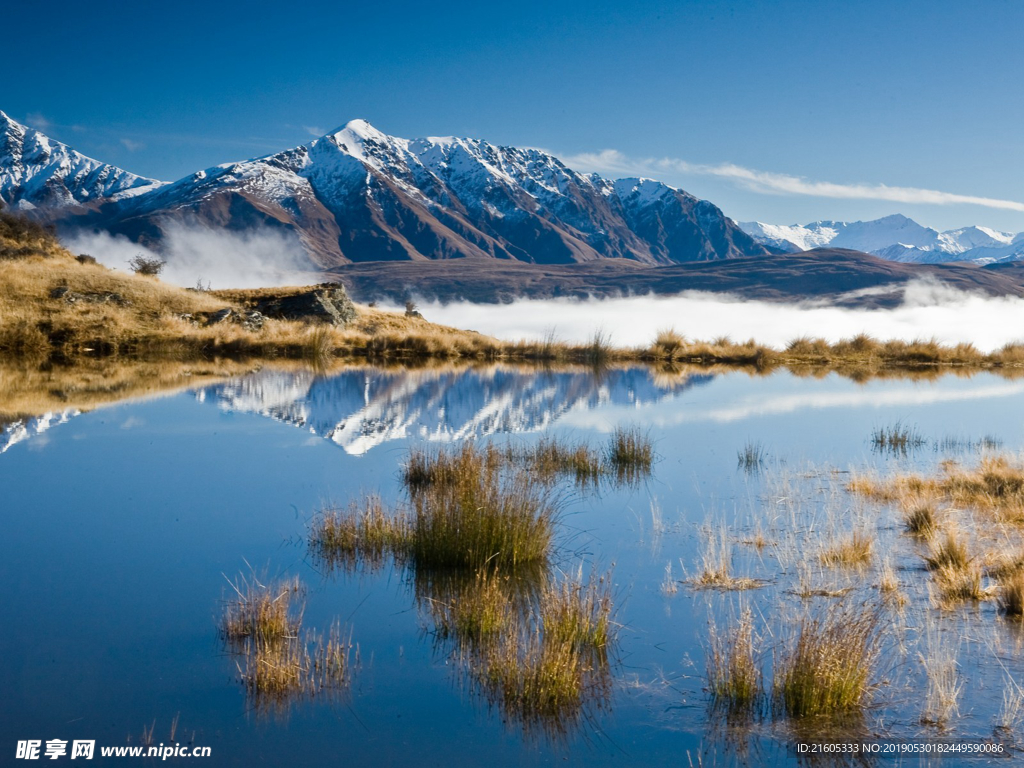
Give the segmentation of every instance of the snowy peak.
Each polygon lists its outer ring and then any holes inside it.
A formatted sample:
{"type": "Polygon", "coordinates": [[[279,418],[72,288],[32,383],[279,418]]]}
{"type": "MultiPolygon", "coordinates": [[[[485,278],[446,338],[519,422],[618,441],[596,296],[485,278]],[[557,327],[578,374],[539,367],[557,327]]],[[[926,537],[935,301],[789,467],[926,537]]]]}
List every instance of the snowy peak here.
{"type": "Polygon", "coordinates": [[[439,259],[466,257],[506,259],[547,264],[561,264],[622,257],[651,265],[766,255],[768,251],[743,232],[715,206],[649,178],[614,182],[578,173],[542,150],[497,145],[475,138],[435,137],[408,139],[388,135],[360,118],[304,145],[258,159],[213,168],[127,202],[105,220],[88,220],[88,226],[135,238],[144,229],[148,237],[179,220],[239,230],[264,224],[293,231],[315,264],[327,270],[352,262],[439,259]]]}
{"type": "Polygon", "coordinates": [[[976,260],[985,263],[1018,258],[1024,255],[1024,240],[1022,236],[978,226],[970,226],[942,232],[921,225],[904,215],[896,214],[875,220],[852,222],[820,221],[804,225],[775,225],[758,222],[740,222],[740,227],[760,243],[786,251],[801,251],[824,246],[859,250],[896,261],[933,263],[976,260]]]}
{"type": "Polygon", "coordinates": [[[41,207],[56,208],[122,198],[144,193],[160,187],[162,182],[139,176],[88,157],[32,128],[20,124],[0,111],[0,200],[16,209],[27,210],[41,207]]]}

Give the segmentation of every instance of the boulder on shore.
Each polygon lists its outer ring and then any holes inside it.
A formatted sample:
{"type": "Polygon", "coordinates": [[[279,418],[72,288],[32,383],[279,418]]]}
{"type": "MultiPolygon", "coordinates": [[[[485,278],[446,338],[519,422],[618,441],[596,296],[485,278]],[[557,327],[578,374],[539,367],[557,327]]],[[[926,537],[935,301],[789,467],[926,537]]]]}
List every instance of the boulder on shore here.
{"type": "Polygon", "coordinates": [[[256,300],[255,309],[267,317],[278,319],[307,321],[316,320],[336,326],[344,326],[356,318],[356,308],[342,285],[334,283],[320,284],[311,290],[286,296],[256,300]]]}

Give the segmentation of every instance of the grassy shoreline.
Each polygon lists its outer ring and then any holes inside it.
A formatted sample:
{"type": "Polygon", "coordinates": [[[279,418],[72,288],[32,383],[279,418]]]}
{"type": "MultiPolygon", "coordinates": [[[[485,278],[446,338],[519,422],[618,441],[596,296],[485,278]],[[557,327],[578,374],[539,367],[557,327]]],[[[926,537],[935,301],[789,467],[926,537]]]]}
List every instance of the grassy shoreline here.
{"type": "Polygon", "coordinates": [[[600,333],[584,344],[554,340],[505,342],[479,333],[433,324],[419,316],[358,305],[355,318],[343,327],[312,321],[266,319],[257,330],[236,322],[208,323],[210,316],[228,309],[241,315],[250,310],[254,300],[278,298],[302,291],[298,288],[209,291],[178,288],[152,277],[120,272],[71,254],[45,229],[0,212],[0,362],[73,363],[89,358],[143,361],[207,361],[218,358],[246,361],[292,360],[385,362],[434,360],[494,363],[522,363],[601,366],[639,363],[667,367],[727,367],[766,372],[777,368],[834,370],[865,378],[890,372],[947,369],[996,370],[1024,374],[1024,342],[985,354],[968,344],[946,346],[933,340],[879,341],[863,335],[836,343],[800,337],[781,349],[750,341],[738,342],[723,338],[707,341],[690,340],[672,330],[661,331],[649,345],[616,349],[600,333]]]}

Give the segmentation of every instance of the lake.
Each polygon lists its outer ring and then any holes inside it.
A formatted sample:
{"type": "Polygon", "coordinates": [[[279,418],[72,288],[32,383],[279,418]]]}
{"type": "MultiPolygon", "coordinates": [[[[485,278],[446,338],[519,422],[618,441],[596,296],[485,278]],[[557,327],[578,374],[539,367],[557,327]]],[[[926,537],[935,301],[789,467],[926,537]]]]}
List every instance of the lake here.
{"type": "MultiPolygon", "coordinates": [[[[1008,679],[1024,684],[1021,624],[1002,616],[994,598],[938,607],[923,560],[925,545],[904,533],[897,508],[847,492],[850,477],[936,472],[947,458],[972,468],[985,453],[1024,450],[1024,382],[991,374],[855,381],[836,375],[656,372],[645,368],[547,370],[491,366],[478,368],[352,368],[333,373],[271,369],[162,396],[11,420],[0,436],[0,475],[6,531],[0,542],[7,630],[0,635],[1,728],[6,746],[23,739],[89,739],[106,746],[177,740],[212,747],[211,765],[690,765],[771,764],[787,760],[787,745],[802,736],[798,724],[770,708],[741,723],[711,706],[705,675],[711,620],[720,634],[748,608],[762,639],[758,659],[767,670],[804,612],[826,611],[836,604],[877,606],[881,649],[869,705],[848,733],[908,740],[1012,738],[997,727],[1008,679]],[[402,503],[401,469],[409,448],[458,445],[467,440],[526,446],[552,436],[601,448],[618,426],[638,426],[653,438],[656,459],[651,476],[636,483],[560,484],[552,570],[611,573],[616,638],[605,661],[608,684],[557,727],[525,722],[481,691],[462,655],[440,639],[409,565],[387,561],[378,568],[326,569],[310,554],[307,539],[318,510],[377,492],[388,506],[402,503]],[[262,708],[240,682],[243,664],[220,637],[220,620],[239,574],[265,581],[298,577],[304,586],[302,626],[325,631],[337,621],[352,644],[347,690],[262,708]],[[941,726],[922,723],[929,683],[922,659],[951,654],[962,691],[941,726]],[[870,532],[874,550],[863,568],[830,567],[816,556],[828,542],[856,530],[870,532]],[[702,560],[721,533],[732,575],[750,580],[751,589],[699,588],[702,560]],[[900,604],[886,600],[878,586],[886,562],[900,582],[900,604]],[[871,435],[898,425],[912,437],[903,447],[875,444],[871,435]]],[[[980,560],[999,547],[1020,546],[1020,526],[991,525],[975,515],[962,523],[980,560]]]]}

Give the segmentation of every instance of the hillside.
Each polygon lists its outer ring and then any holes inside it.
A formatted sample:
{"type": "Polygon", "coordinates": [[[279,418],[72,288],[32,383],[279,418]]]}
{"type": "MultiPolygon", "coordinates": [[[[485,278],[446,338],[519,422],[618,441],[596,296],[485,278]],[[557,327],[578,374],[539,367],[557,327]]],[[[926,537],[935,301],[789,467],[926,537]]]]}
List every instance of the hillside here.
{"type": "Polygon", "coordinates": [[[537,298],[608,296],[652,293],[666,295],[692,290],[725,293],[746,298],[775,301],[830,300],[844,306],[885,307],[900,304],[905,287],[913,280],[933,279],[960,290],[981,292],[991,296],[1024,295],[1024,274],[1020,270],[984,268],[971,264],[920,265],[896,263],[862,253],[840,249],[817,249],[808,252],[648,268],[629,260],[618,259],[573,265],[536,265],[478,260],[396,264],[369,263],[344,266],[330,272],[360,301],[382,300],[401,301],[410,296],[445,301],[461,299],[477,302],[506,302],[518,296],[537,298]]]}

